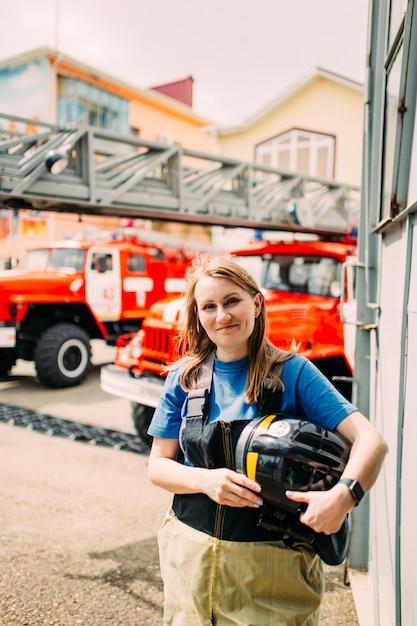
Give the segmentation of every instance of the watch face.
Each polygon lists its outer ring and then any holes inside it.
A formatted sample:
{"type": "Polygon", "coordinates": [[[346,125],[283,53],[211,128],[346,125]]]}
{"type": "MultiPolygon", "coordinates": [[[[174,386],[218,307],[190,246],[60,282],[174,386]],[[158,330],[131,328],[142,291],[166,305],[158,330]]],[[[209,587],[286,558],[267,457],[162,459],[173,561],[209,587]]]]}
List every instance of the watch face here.
{"type": "Polygon", "coordinates": [[[364,494],[364,493],[358,481],[354,481],[354,482],[352,485],[352,490],[358,502],[363,498],[364,494]]]}
{"type": "Polygon", "coordinates": [[[349,489],[353,497],[357,504],[360,502],[364,495],[364,492],[358,481],[353,479],[344,478],[339,481],[340,482],[346,485],[349,489]]]}

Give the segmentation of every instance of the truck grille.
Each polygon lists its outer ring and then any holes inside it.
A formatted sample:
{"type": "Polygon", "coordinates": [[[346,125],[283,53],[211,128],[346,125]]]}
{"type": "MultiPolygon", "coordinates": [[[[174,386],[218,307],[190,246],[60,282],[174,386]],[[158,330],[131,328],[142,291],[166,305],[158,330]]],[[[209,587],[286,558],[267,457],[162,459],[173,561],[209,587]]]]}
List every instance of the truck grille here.
{"type": "Polygon", "coordinates": [[[303,320],[308,318],[308,313],[309,313],[308,309],[304,307],[300,308],[292,308],[288,310],[288,317],[292,319],[303,320]]]}
{"type": "Polygon", "coordinates": [[[166,355],[169,354],[169,330],[146,328],[146,336],[144,346],[143,345],[144,352],[148,350],[152,350],[152,352],[158,352],[163,353],[164,357],[162,360],[166,361],[166,355]]]}

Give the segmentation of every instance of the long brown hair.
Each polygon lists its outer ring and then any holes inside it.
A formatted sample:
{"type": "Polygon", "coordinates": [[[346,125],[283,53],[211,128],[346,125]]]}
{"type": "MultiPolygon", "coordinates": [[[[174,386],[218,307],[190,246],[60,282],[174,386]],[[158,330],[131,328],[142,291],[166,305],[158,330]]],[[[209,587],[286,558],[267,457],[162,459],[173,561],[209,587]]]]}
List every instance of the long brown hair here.
{"type": "MultiPolygon", "coordinates": [[[[196,284],[203,277],[213,277],[226,278],[249,293],[254,298],[261,292],[253,276],[245,269],[235,262],[231,256],[222,254],[214,255],[201,254],[192,263],[192,268],[188,276],[187,289],[185,295],[185,315],[184,324],[179,336],[178,351],[183,357],[178,361],[166,369],[172,369],[180,364],[182,368],[180,383],[186,392],[198,386],[198,379],[201,365],[209,355],[216,347],[199,323],[195,293],[196,284]]],[[[281,364],[293,356],[295,349],[288,352],[277,349],[266,336],[267,328],[267,319],[264,300],[262,294],[260,311],[254,321],[254,328],[249,340],[248,352],[249,360],[249,371],[246,385],[245,400],[248,404],[257,402],[263,380],[269,377],[273,388],[283,387],[280,375],[282,368],[281,364]]]]}

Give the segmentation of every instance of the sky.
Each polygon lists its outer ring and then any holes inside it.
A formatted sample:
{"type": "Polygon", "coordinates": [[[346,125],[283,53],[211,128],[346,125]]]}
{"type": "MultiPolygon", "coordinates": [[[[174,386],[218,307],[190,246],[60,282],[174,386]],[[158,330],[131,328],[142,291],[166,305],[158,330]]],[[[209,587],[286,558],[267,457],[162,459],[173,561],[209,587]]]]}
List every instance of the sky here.
{"type": "Polygon", "coordinates": [[[367,0],[0,0],[0,13],[2,17],[2,32],[0,40],[0,60],[43,46],[57,49],[67,55],[138,88],[147,88],[192,76],[194,80],[194,111],[214,123],[227,126],[240,124],[275,99],[316,66],[364,83],[368,6],[367,0]]]}

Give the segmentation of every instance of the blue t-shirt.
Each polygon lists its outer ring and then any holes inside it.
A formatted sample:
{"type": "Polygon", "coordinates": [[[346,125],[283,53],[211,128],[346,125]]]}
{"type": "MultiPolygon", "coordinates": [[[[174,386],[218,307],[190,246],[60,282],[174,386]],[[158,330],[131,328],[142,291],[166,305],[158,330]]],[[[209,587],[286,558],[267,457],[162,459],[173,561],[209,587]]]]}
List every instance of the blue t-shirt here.
{"type": "MultiPolygon", "coordinates": [[[[285,388],[282,394],[281,407],[276,408],[285,414],[294,417],[305,417],[332,432],[342,420],[358,409],[341,395],[320,371],[306,357],[295,355],[284,363],[282,378],[285,388]]],[[[225,362],[215,358],[210,397],[209,422],[220,419],[226,422],[241,419],[253,419],[259,417],[258,404],[248,404],[243,400],[250,358],[246,357],[237,361],[225,362]]],[[[160,438],[179,439],[185,417],[187,393],[182,389],[179,381],[180,369],[173,369],[168,375],[164,385],[163,391],[148,431],[149,435],[160,438]]]]}

